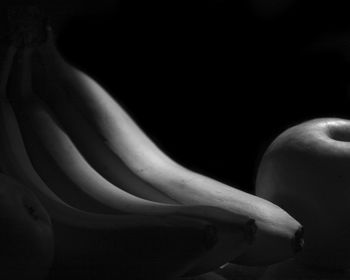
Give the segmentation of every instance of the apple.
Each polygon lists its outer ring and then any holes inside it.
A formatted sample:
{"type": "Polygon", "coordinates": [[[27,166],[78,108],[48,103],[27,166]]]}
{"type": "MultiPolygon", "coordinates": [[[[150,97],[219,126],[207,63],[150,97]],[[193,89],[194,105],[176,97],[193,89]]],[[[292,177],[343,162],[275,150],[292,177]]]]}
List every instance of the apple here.
{"type": "Polygon", "coordinates": [[[269,200],[283,208],[304,225],[305,242],[303,251],[296,256],[296,261],[310,267],[317,267],[321,269],[342,270],[349,268],[350,264],[350,217],[346,216],[350,213],[350,121],[338,118],[317,118],[298,124],[287,129],[272,142],[263,155],[258,170],[256,180],[256,195],[269,200]]]}
{"type": "Polygon", "coordinates": [[[44,279],[47,275],[53,260],[54,252],[54,241],[50,218],[36,196],[23,185],[14,179],[3,174],[0,174],[0,269],[0,279],[33,279],[37,280],[44,279]]]}

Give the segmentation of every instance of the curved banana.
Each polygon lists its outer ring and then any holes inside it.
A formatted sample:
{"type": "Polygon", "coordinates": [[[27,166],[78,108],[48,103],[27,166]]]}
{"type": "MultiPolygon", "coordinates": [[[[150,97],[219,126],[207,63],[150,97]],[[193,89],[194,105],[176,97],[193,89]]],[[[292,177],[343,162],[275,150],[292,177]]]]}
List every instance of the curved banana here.
{"type": "Polygon", "coordinates": [[[68,98],[94,129],[107,147],[124,162],[127,167],[136,175],[170,197],[174,200],[186,205],[209,205],[219,207],[241,215],[254,218],[259,226],[254,244],[245,254],[234,260],[238,263],[257,265],[270,264],[283,260],[292,256],[302,248],[302,226],[284,210],[268,201],[189,170],[175,162],[159,149],[123,109],[112,96],[107,93],[99,84],[86,74],[65,61],[55,46],[52,30],[48,26],[48,40],[38,50],[39,55],[49,71],[58,79],[68,98]]]}
{"type": "MultiPolygon", "coordinates": [[[[99,200],[112,209],[116,208],[117,212],[137,213],[141,214],[166,216],[171,215],[186,216],[190,218],[197,218],[209,221],[218,227],[218,241],[212,250],[202,256],[198,264],[191,269],[190,273],[202,273],[214,269],[245,251],[253,241],[256,228],[254,221],[218,208],[206,206],[196,206],[168,205],[149,201],[136,197],[116,187],[107,181],[90,166],[79,153],[66,135],[49,116],[40,102],[31,92],[29,64],[30,51],[24,50],[20,55],[20,69],[13,72],[20,73],[15,85],[21,85],[11,95],[15,115],[10,111],[11,107],[9,105],[6,111],[2,109],[5,135],[9,135],[10,139],[8,144],[18,160],[23,163],[27,162],[27,168],[31,168],[30,176],[34,172],[38,172],[39,176],[43,176],[44,180],[40,183],[45,191],[50,193],[50,196],[56,196],[51,189],[53,184],[57,188],[66,188],[65,183],[69,182],[72,187],[76,188],[78,196],[77,200],[84,200],[80,195],[86,193],[93,198],[97,197],[96,204],[99,200]],[[42,123],[45,127],[36,126],[41,122],[40,114],[49,117],[42,123]],[[42,156],[44,149],[48,149],[48,157],[42,156]],[[49,135],[44,131],[48,129],[49,135]],[[46,160],[49,156],[51,162],[46,160]],[[52,161],[58,164],[52,165],[52,161]],[[63,175],[65,179],[61,180],[63,175]]],[[[66,196],[61,198],[65,200],[66,196]]]]}
{"type": "Polygon", "coordinates": [[[174,204],[178,203],[152,186],[130,171],[117,155],[111,152],[96,133],[91,126],[75,108],[68,99],[64,91],[57,81],[47,69],[36,59],[32,63],[37,65],[32,68],[39,70],[34,75],[33,81],[35,92],[50,108],[57,119],[59,120],[60,124],[69,135],[71,139],[76,145],[79,150],[89,162],[93,168],[109,181],[113,184],[118,186],[129,193],[142,198],[157,202],[161,202],[174,204]]]}

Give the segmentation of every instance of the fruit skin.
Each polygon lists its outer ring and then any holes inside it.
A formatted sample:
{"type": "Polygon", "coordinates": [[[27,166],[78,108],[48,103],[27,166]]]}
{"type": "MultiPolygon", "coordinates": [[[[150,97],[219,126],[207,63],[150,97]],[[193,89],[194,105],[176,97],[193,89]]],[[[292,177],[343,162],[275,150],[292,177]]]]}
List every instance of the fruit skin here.
{"type": "MultiPolygon", "coordinates": [[[[220,209],[198,206],[190,207],[169,205],[169,212],[166,205],[159,205],[149,202],[146,208],[141,204],[129,203],[140,216],[124,215],[115,216],[115,222],[112,218],[105,221],[104,215],[92,217],[69,206],[56,196],[36,172],[35,168],[40,169],[40,166],[32,166],[30,155],[33,159],[38,155],[31,152],[37,141],[32,141],[33,128],[25,120],[32,118],[30,113],[23,116],[23,112],[31,112],[32,104],[27,100],[33,100],[27,96],[24,100],[18,98],[14,105],[17,110],[17,114],[20,126],[18,126],[16,116],[7,100],[3,99],[0,103],[0,121],[4,134],[0,137],[3,156],[2,163],[4,170],[13,176],[22,180],[36,191],[53,217],[54,221],[58,220],[59,224],[67,224],[71,227],[81,226],[86,227],[101,221],[104,229],[111,226],[110,222],[119,223],[118,228],[112,227],[122,233],[133,223],[138,224],[145,218],[140,214],[146,214],[142,209],[149,209],[147,214],[154,214],[165,216],[173,215],[195,217],[213,221],[214,225],[218,224],[218,230],[216,234],[217,240],[210,250],[202,251],[195,263],[189,272],[182,269],[182,273],[200,274],[221,265],[223,261],[228,261],[230,257],[239,255],[254,241],[255,225],[250,219],[247,224],[247,219],[220,209]],[[152,211],[154,207],[157,212],[152,211]]],[[[17,96],[22,96],[22,93],[31,92],[31,88],[27,68],[23,66],[28,57],[30,50],[25,49],[17,56],[23,65],[18,69],[14,71],[13,75],[22,77],[18,81],[17,96]]],[[[165,273],[164,268],[169,260],[164,257],[160,272],[165,273]]],[[[127,207],[123,200],[128,199],[125,194],[121,193],[120,203],[127,207]]],[[[163,248],[174,251],[172,244],[163,248]]],[[[77,246],[81,240],[69,243],[77,246]]],[[[171,268],[168,273],[179,272],[171,268]]],[[[140,228],[137,232],[141,234],[144,228],[140,228]]],[[[180,235],[174,231],[171,236],[180,235]]],[[[184,244],[184,254],[188,245],[184,244]]],[[[157,272],[150,268],[154,276],[157,272]]],[[[158,241],[155,239],[150,239],[153,243],[158,241]]],[[[67,256],[63,256],[64,261],[67,261],[67,256]]],[[[61,180],[59,176],[53,180],[61,180]]],[[[126,244],[132,240],[125,240],[126,244]]],[[[57,247],[64,248],[64,246],[60,245],[57,247]]],[[[184,265],[181,261],[178,265],[184,265]]],[[[73,234],[68,235],[71,239],[73,234]]],[[[109,240],[105,239],[103,244],[109,240]]],[[[167,237],[166,232],[162,233],[167,237]]]]}
{"type": "Polygon", "coordinates": [[[46,104],[55,117],[59,122],[61,127],[65,130],[80,152],[84,156],[91,166],[110,182],[133,195],[156,202],[161,202],[174,204],[178,203],[143,180],[131,171],[117,155],[113,153],[98,135],[93,128],[73,105],[67,96],[65,89],[61,86],[53,73],[47,69],[47,66],[41,62],[39,56],[35,56],[32,60],[33,68],[33,88],[35,88],[35,92],[46,104]]]}
{"type": "Polygon", "coordinates": [[[279,207],[265,200],[239,190],[197,173],[191,171],[175,162],[160,150],[123,109],[99,84],[86,74],[65,61],[55,46],[51,28],[48,28],[48,41],[38,50],[38,54],[48,71],[58,78],[60,85],[67,91],[66,96],[89,123],[103,140],[106,146],[117,155],[134,174],[178,202],[185,205],[208,205],[222,208],[237,214],[255,219],[258,226],[256,240],[249,250],[233,261],[243,264],[258,265],[274,263],[293,256],[300,247],[301,239],[296,239],[295,235],[301,228],[300,223],[279,207]]]}
{"type": "Polygon", "coordinates": [[[54,250],[54,239],[51,221],[46,211],[34,194],[17,181],[10,177],[0,173],[0,245],[1,249],[0,254],[0,261],[1,265],[0,274],[0,279],[29,279],[36,280],[45,279],[53,262],[54,250]]]}
{"type": "Polygon", "coordinates": [[[345,269],[350,267],[350,245],[348,237],[350,233],[350,228],[345,214],[349,211],[349,193],[350,177],[349,173],[350,153],[350,121],[338,118],[318,118],[303,122],[287,129],[276,138],[267,149],[260,163],[256,180],[256,194],[275,203],[285,209],[300,221],[305,227],[305,243],[304,250],[296,257],[297,261],[312,266],[333,269],[345,269]]]}

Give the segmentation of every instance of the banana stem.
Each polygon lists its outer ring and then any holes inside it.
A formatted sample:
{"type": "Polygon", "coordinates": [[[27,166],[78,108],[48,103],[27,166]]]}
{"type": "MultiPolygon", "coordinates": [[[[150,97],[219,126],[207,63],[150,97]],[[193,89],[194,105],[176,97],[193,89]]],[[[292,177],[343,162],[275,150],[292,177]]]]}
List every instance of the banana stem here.
{"type": "Polygon", "coordinates": [[[8,81],[13,63],[14,57],[17,51],[16,47],[10,45],[6,51],[6,53],[3,61],[1,65],[0,76],[0,99],[6,99],[8,81]]]}
{"type": "Polygon", "coordinates": [[[42,43],[46,38],[46,33],[45,26],[48,20],[47,16],[36,6],[26,4],[13,6],[8,8],[8,23],[9,27],[10,39],[17,47],[36,46],[42,43]]]}

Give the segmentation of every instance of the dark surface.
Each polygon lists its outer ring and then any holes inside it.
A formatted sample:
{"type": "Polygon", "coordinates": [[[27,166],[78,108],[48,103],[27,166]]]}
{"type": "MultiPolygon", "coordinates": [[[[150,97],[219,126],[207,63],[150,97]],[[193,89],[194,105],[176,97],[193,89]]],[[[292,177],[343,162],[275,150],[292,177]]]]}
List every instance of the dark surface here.
{"type": "Polygon", "coordinates": [[[328,1],[327,5],[316,1],[289,0],[291,6],[270,16],[264,5],[269,0],[241,1],[215,0],[201,1],[108,1],[57,1],[36,2],[50,14],[53,24],[59,35],[59,46],[67,58],[99,80],[124,106],[147,133],[171,156],[188,167],[245,190],[252,191],[257,166],[262,153],[270,142],[287,127],[310,118],[325,116],[348,117],[350,101],[347,97],[349,63],[346,59],[348,23],[347,8],[341,4],[328,1]],[[324,42],[331,34],[339,43],[329,48],[312,47],[316,41],[324,42]],[[259,3],[260,8],[253,9],[250,3],[259,3]]]}

